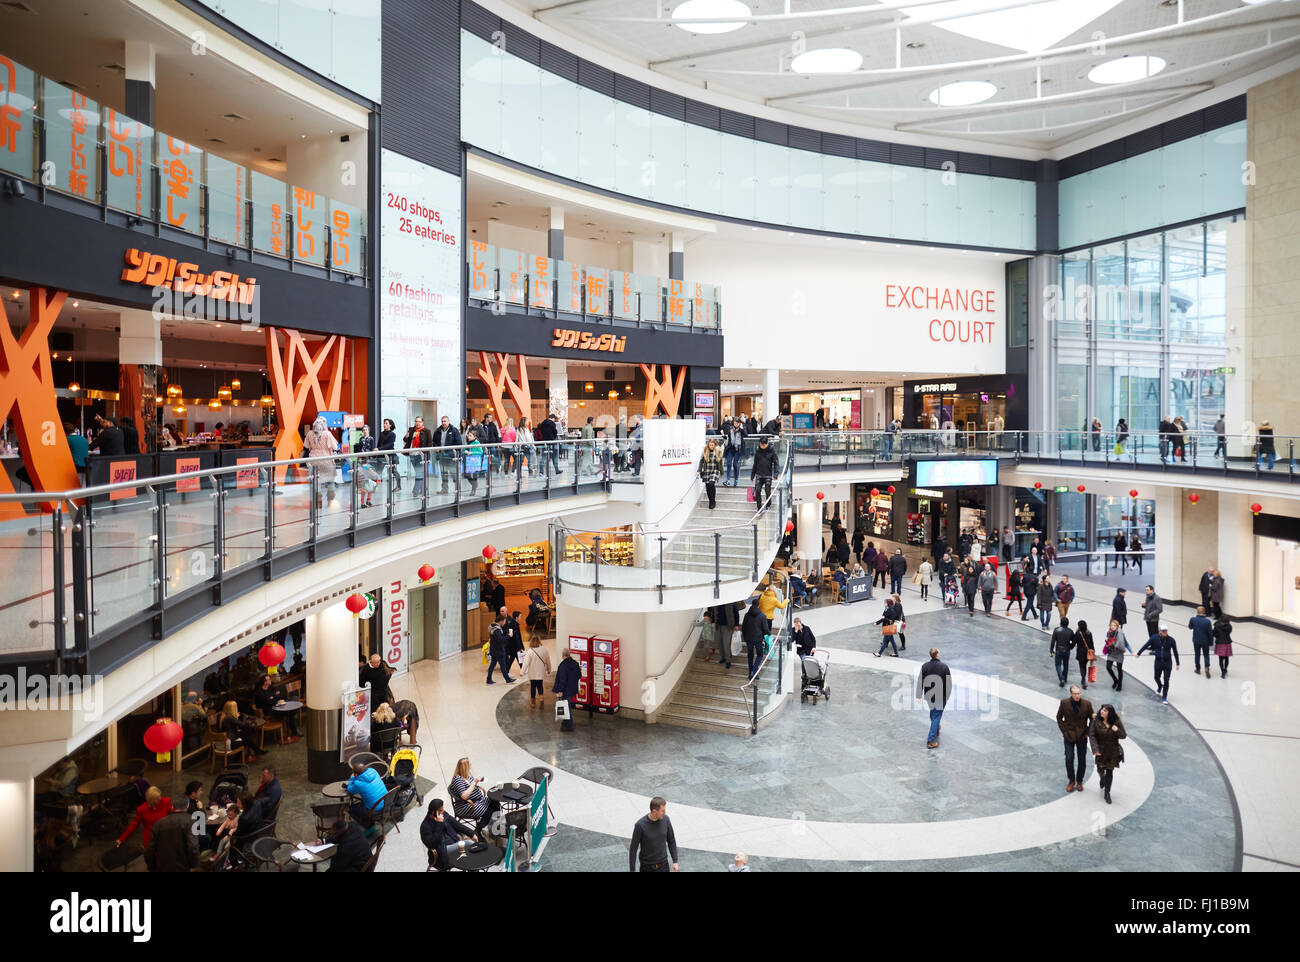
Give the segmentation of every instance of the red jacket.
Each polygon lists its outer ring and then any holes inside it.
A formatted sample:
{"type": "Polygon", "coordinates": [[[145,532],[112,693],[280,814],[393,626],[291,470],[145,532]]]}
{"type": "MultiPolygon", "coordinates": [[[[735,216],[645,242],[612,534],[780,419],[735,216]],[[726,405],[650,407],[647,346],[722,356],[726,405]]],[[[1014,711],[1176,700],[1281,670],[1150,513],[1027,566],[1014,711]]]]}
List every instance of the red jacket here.
{"type": "Polygon", "coordinates": [[[142,827],[143,832],[142,841],[143,846],[147,848],[152,835],[153,826],[164,817],[172,813],[171,799],[167,796],[163,796],[155,808],[150,808],[147,802],[138,806],[135,816],[119,838],[118,842],[125,842],[132,834],[138,825],[142,827]]]}

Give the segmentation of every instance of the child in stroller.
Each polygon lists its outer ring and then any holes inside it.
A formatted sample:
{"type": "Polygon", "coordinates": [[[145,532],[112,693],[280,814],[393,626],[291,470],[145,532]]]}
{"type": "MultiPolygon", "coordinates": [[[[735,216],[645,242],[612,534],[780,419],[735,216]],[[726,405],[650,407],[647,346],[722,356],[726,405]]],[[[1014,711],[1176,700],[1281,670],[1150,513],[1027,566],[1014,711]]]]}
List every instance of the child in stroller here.
{"type": "Polygon", "coordinates": [[[958,580],[955,574],[950,573],[944,577],[943,584],[943,602],[945,607],[952,606],[959,606],[960,592],[958,580]]]}
{"type": "Polygon", "coordinates": [[[815,649],[801,658],[802,685],[801,690],[801,702],[806,702],[811,695],[814,705],[820,696],[829,700],[829,690],[827,679],[829,660],[829,653],[823,649],[815,649]]]}

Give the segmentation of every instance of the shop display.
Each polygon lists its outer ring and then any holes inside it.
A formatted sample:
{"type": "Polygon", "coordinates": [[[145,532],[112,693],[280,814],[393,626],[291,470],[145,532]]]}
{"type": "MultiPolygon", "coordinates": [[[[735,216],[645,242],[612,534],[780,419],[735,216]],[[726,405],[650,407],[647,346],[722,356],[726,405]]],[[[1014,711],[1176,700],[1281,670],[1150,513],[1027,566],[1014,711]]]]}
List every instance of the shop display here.
{"type": "MultiPolygon", "coordinates": [[[[603,538],[600,548],[601,565],[632,566],[634,548],[630,537],[611,536],[617,540],[607,541],[603,538]]],[[[566,546],[564,560],[571,562],[591,562],[592,546],[571,542],[566,546]]]]}
{"type": "Polygon", "coordinates": [[[911,545],[921,545],[926,543],[926,536],[924,520],[924,515],[917,513],[909,513],[907,517],[907,543],[911,545]]]}
{"type": "Polygon", "coordinates": [[[542,574],[546,573],[546,558],[547,546],[544,542],[502,550],[500,560],[494,565],[494,569],[501,577],[542,574]]]}

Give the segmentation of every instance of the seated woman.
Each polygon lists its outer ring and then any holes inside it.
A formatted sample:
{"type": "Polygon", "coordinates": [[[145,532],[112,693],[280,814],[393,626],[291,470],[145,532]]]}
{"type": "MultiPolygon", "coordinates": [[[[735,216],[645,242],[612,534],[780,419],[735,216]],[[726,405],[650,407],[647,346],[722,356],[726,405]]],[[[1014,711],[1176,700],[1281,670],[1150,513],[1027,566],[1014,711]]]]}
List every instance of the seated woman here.
{"type": "Polygon", "coordinates": [[[493,813],[499,809],[499,803],[488,798],[482,787],[484,779],[473,775],[469,757],[462,757],[457,763],[449,788],[453,801],[453,808],[458,818],[474,822],[475,832],[480,832],[489,821],[493,813]]]}
{"type": "Polygon", "coordinates": [[[225,703],[221,712],[220,726],[232,748],[242,744],[250,761],[258,760],[262,755],[257,748],[257,734],[260,727],[255,721],[240,717],[237,702],[230,700],[225,703]]]}
{"type": "Polygon", "coordinates": [[[832,572],[833,579],[839,584],[843,589],[849,579],[849,571],[847,566],[841,566],[832,572]]]}
{"type": "Polygon", "coordinates": [[[792,572],[789,578],[790,593],[791,601],[801,608],[805,603],[811,603],[814,598],[817,590],[815,586],[811,586],[799,575],[792,572]]]}
{"type": "Polygon", "coordinates": [[[371,751],[381,755],[390,746],[395,746],[400,740],[400,734],[396,735],[397,741],[393,741],[393,737],[390,733],[396,731],[400,732],[401,725],[392,706],[388,702],[383,702],[376,707],[371,719],[371,734],[370,745],[371,751]]]}

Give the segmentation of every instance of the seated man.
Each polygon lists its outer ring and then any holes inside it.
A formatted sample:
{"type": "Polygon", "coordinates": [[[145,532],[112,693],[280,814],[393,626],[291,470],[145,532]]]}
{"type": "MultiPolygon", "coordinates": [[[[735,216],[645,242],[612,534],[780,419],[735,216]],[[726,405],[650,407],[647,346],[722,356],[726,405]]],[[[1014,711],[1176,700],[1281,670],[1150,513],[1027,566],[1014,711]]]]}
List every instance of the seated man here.
{"type": "Polygon", "coordinates": [[[382,810],[382,799],[388,790],[376,769],[366,767],[362,762],[354,761],[352,765],[353,775],[344,786],[349,794],[359,796],[358,800],[352,802],[350,810],[353,819],[368,825],[370,821],[370,810],[374,807],[376,813],[382,810]],[[376,803],[380,803],[376,809],[376,803]]]}
{"type": "Polygon", "coordinates": [[[275,766],[267,765],[262,769],[260,782],[254,796],[265,805],[265,812],[268,817],[278,810],[278,806],[282,796],[282,789],[278,780],[275,766]]]}
{"type": "Polygon", "coordinates": [[[805,602],[810,602],[813,596],[813,592],[805,581],[799,575],[792,572],[789,577],[790,597],[792,602],[798,607],[802,607],[805,602]]]}
{"type": "Polygon", "coordinates": [[[372,853],[363,831],[357,823],[340,820],[334,823],[326,841],[336,846],[336,853],[331,857],[328,872],[361,872],[372,853]]]}
{"type": "Polygon", "coordinates": [[[471,840],[478,840],[478,834],[474,827],[459,821],[450,813],[445,810],[443,800],[434,798],[429,804],[426,818],[422,822],[420,828],[421,840],[429,851],[430,863],[440,871],[447,871],[451,866],[451,861],[454,852],[462,848],[471,840]]]}
{"type": "Polygon", "coordinates": [[[236,800],[239,810],[238,823],[234,831],[234,844],[241,848],[246,848],[251,842],[254,835],[264,829],[267,823],[266,816],[267,809],[264,802],[257,800],[251,793],[245,792],[236,800]]]}
{"type": "MultiPolygon", "coordinates": [[[[266,720],[277,720],[282,716],[274,710],[277,704],[286,700],[283,689],[273,684],[273,678],[269,674],[263,676],[254,695],[254,704],[266,720]]],[[[296,713],[289,712],[283,714],[283,718],[289,730],[290,736],[286,741],[290,742],[297,741],[300,737],[296,713]]]]}
{"type": "Polygon", "coordinates": [[[207,714],[200,703],[198,692],[190,691],[185,696],[181,711],[180,723],[183,731],[183,739],[182,750],[187,753],[199,748],[202,744],[208,727],[207,714]]]}

